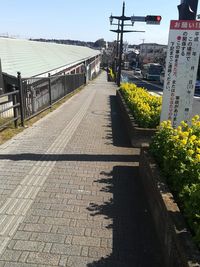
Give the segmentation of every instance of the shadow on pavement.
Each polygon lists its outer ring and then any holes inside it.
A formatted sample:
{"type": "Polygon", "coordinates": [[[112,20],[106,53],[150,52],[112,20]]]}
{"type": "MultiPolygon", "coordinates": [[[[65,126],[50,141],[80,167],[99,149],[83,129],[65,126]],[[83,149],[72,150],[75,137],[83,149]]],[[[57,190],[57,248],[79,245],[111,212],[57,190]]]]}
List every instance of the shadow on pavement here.
{"type": "Polygon", "coordinates": [[[79,161],[94,162],[92,161],[101,162],[138,162],[139,160],[139,155],[122,155],[116,154],[118,155],[110,154],[60,154],[42,154],[26,153],[23,153],[19,154],[0,154],[0,160],[7,159],[15,161],[21,161],[25,160],[36,161],[79,161]]]}
{"type": "Polygon", "coordinates": [[[109,104],[111,109],[111,112],[109,118],[108,117],[109,123],[108,128],[109,130],[107,135],[107,139],[111,140],[114,146],[123,147],[131,147],[131,145],[127,132],[125,128],[125,125],[121,116],[119,107],[117,101],[117,97],[112,95],[111,95],[109,100],[109,104]]]}
{"type": "Polygon", "coordinates": [[[107,226],[107,228],[112,229],[113,235],[113,239],[112,241],[113,245],[112,254],[106,257],[88,264],[87,267],[158,267],[163,266],[161,257],[161,253],[159,245],[148,208],[140,182],[138,172],[138,167],[124,166],[115,166],[112,172],[106,174],[107,178],[103,178],[96,181],[96,183],[101,183],[105,184],[103,191],[112,193],[114,198],[109,201],[105,202],[102,205],[91,203],[88,209],[91,213],[90,215],[93,216],[104,215],[108,219],[112,219],[112,223],[107,226]]]}

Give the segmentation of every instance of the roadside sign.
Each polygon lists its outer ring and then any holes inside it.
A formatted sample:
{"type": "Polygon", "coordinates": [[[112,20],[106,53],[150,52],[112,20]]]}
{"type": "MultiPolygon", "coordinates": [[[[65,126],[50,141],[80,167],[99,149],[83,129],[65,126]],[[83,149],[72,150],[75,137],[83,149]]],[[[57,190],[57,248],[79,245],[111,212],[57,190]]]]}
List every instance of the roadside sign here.
{"type": "Polygon", "coordinates": [[[175,128],[179,125],[181,121],[187,121],[191,118],[193,99],[195,87],[196,77],[199,59],[200,49],[200,21],[192,20],[173,20],[170,24],[170,28],[168,44],[168,49],[166,62],[165,77],[163,92],[163,99],[161,117],[161,121],[166,120],[171,120],[173,127],[175,128]]]}

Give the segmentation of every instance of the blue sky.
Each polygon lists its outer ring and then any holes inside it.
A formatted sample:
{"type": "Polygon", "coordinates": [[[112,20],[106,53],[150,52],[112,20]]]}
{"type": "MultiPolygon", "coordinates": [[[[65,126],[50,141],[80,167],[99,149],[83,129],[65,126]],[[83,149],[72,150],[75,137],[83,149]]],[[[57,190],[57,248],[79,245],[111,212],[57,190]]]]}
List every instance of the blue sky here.
{"type": "MultiPolygon", "coordinates": [[[[0,0],[1,11],[0,22],[0,35],[5,34],[22,38],[45,38],[70,39],[88,41],[95,41],[103,37],[107,41],[112,41],[116,39],[116,34],[109,31],[111,29],[115,29],[115,26],[111,27],[109,23],[109,17],[111,13],[114,15],[121,15],[123,0],[36,0],[0,0]]],[[[163,44],[167,44],[169,28],[169,23],[171,19],[178,19],[178,14],[177,5],[180,4],[180,0],[143,0],[139,1],[129,0],[125,0],[126,6],[125,16],[134,16],[158,15],[162,15],[162,21],[160,26],[151,26],[144,23],[135,23],[133,30],[145,30],[145,33],[129,33],[124,35],[124,40],[131,44],[140,44],[144,38],[144,42],[155,42],[163,44]]]]}

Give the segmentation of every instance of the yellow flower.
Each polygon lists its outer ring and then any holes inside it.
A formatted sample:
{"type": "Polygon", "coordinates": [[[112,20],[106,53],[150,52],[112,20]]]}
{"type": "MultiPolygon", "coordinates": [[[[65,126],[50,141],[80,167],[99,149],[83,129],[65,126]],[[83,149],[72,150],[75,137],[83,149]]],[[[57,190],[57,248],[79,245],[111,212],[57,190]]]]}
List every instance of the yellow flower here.
{"type": "Polygon", "coordinates": [[[195,115],[192,119],[192,120],[196,121],[200,119],[200,116],[199,115],[195,115]]]}
{"type": "Polygon", "coordinates": [[[188,139],[192,142],[194,141],[198,138],[194,135],[193,135],[188,139]]]}
{"type": "Polygon", "coordinates": [[[197,154],[196,157],[197,162],[200,162],[200,154],[197,154]]]}
{"type": "Polygon", "coordinates": [[[188,140],[185,139],[181,140],[181,144],[184,145],[188,144],[187,143],[187,141],[188,140]]]}
{"type": "Polygon", "coordinates": [[[188,137],[189,136],[189,132],[183,132],[182,135],[184,138],[188,137]]]}
{"type": "Polygon", "coordinates": [[[200,154],[200,148],[198,148],[197,147],[196,152],[200,154]]]}
{"type": "Polygon", "coordinates": [[[181,121],[180,125],[181,123],[181,126],[186,127],[189,125],[184,121],[181,121]]]}
{"type": "Polygon", "coordinates": [[[188,155],[191,156],[194,154],[194,150],[190,149],[188,151],[188,155]]]}

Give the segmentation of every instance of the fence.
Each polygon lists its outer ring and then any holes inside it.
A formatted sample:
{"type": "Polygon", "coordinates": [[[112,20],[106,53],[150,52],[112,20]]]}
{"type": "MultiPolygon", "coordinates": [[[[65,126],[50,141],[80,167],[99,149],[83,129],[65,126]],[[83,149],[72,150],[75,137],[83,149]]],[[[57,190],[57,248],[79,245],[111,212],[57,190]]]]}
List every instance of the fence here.
{"type": "Polygon", "coordinates": [[[4,129],[6,127],[10,124],[14,122],[15,127],[17,127],[18,123],[18,119],[20,118],[20,108],[21,106],[19,94],[19,90],[16,90],[16,88],[14,84],[12,90],[14,91],[4,94],[0,95],[0,130],[4,129]]]}
{"type": "Polygon", "coordinates": [[[54,76],[50,76],[46,78],[21,78],[20,73],[18,73],[18,84],[16,89],[13,84],[13,91],[6,94],[0,95],[0,130],[4,129],[10,123],[14,122],[16,128],[18,125],[18,119],[21,118],[21,125],[24,126],[24,121],[29,119],[34,116],[48,108],[61,99],[81,86],[85,84],[86,80],[84,73],[78,74],[71,74],[54,76]]]}
{"type": "Polygon", "coordinates": [[[27,119],[44,110],[52,106],[56,102],[65,96],[81,86],[85,83],[85,74],[72,74],[68,75],[64,75],[54,76],[46,78],[35,78],[21,79],[21,84],[23,99],[23,103],[24,119],[27,119]]]}

